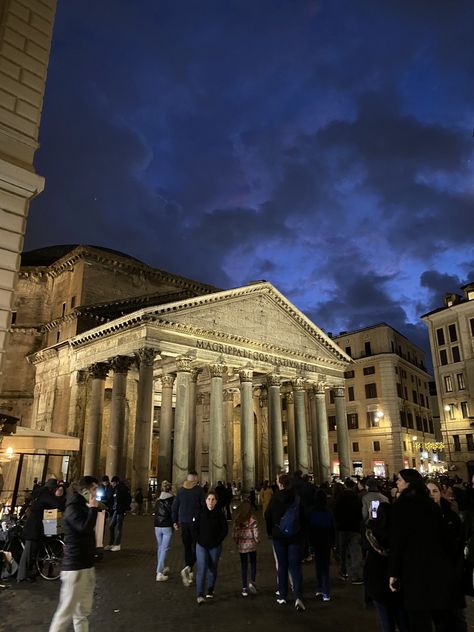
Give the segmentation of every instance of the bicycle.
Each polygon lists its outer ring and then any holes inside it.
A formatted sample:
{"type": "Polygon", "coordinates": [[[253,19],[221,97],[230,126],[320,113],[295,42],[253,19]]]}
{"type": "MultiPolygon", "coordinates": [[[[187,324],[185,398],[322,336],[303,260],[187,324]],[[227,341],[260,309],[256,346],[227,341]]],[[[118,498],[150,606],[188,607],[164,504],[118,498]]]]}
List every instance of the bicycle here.
{"type": "Polygon", "coordinates": [[[59,536],[50,536],[40,541],[39,547],[36,556],[35,564],[38,572],[42,578],[49,581],[53,581],[59,579],[64,551],[64,543],[59,536]]]}

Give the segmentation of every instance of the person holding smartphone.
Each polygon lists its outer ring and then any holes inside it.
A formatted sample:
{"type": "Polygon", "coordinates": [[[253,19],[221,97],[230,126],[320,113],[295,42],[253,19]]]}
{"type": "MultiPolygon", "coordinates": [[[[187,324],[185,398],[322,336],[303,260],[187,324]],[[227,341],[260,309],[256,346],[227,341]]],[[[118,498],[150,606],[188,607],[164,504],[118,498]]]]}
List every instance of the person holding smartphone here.
{"type": "Polygon", "coordinates": [[[388,503],[389,501],[387,497],[380,492],[377,480],[373,477],[369,477],[365,482],[367,493],[362,498],[362,519],[366,525],[369,521],[377,518],[377,513],[380,503],[388,503]]]}

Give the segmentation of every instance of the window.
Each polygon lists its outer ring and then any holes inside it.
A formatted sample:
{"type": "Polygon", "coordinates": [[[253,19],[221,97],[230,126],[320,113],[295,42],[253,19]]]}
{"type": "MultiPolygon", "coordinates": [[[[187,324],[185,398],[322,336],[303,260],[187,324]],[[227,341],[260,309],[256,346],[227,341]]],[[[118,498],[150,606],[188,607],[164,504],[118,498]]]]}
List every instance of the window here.
{"type": "Polygon", "coordinates": [[[449,410],[447,411],[449,419],[452,420],[456,419],[455,418],[455,406],[452,402],[451,404],[448,404],[449,408],[449,410]]]}
{"type": "Polygon", "coordinates": [[[410,412],[408,412],[407,415],[407,420],[409,430],[414,428],[413,414],[410,412]]]}
{"type": "Polygon", "coordinates": [[[434,431],[433,422],[431,418],[428,418],[428,420],[429,430],[430,434],[434,434],[434,431]]]}
{"type": "Polygon", "coordinates": [[[471,434],[466,434],[467,450],[470,451],[474,451],[474,446],[473,435],[471,434]]]}
{"type": "Polygon", "coordinates": [[[334,404],[334,392],[335,391],[331,390],[329,392],[329,398],[330,404],[334,404]]]}
{"type": "Polygon", "coordinates": [[[451,376],[445,376],[444,379],[445,392],[451,392],[453,391],[453,387],[452,380],[451,376]]]}
{"type": "Polygon", "coordinates": [[[336,417],[334,416],[328,416],[328,429],[329,431],[333,431],[336,430],[336,417]]]}
{"type": "Polygon", "coordinates": [[[402,398],[403,397],[402,392],[402,387],[400,383],[397,383],[396,385],[397,393],[398,397],[402,398]]]}
{"type": "Polygon", "coordinates": [[[349,370],[351,371],[346,371],[344,374],[344,378],[346,379],[350,379],[355,377],[355,371],[353,370],[349,370]]]}
{"type": "Polygon", "coordinates": [[[375,398],[377,397],[377,393],[376,384],[374,383],[368,383],[370,384],[365,384],[365,394],[367,399],[370,398],[375,398]]]}
{"type": "Polygon", "coordinates": [[[398,374],[398,368],[396,365],[394,368],[395,374],[399,375],[398,374]]]}
{"type": "Polygon", "coordinates": [[[415,418],[416,420],[416,430],[422,432],[423,430],[422,421],[420,416],[418,415],[417,414],[415,418]]]}
{"type": "Polygon", "coordinates": [[[405,378],[407,377],[406,371],[402,369],[402,377],[405,378]]]}
{"type": "Polygon", "coordinates": [[[441,350],[439,353],[440,360],[440,364],[443,365],[448,365],[447,352],[446,350],[441,350]]]}
{"type": "Polygon", "coordinates": [[[426,433],[428,433],[428,425],[427,420],[424,416],[423,419],[423,431],[426,433]]]}
{"type": "Polygon", "coordinates": [[[409,376],[411,377],[411,381],[413,384],[415,380],[413,375],[409,376]]]}
{"type": "Polygon", "coordinates": [[[357,442],[353,442],[352,445],[352,451],[355,452],[359,452],[359,443],[357,442]]]}
{"type": "Polygon", "coordinates": [[[469,417],[469,413],[468,402],[466,401],[462,401],[461,404],[462,417],[465,419],[467,419],[469,417]]]}
{"type": "Polygon", "coordinates": [[[352,357],[352,353],[351,348],[350,346],[346,346],[345,349],[345,353],[351,357],[352,357]]]}
{"type": "Polygon", "coordinates": [[[457,346],[453,346],[452,349],[452,358],[454,363],[459,362],[460,362],[460,354],[459,347],[457,346]]]}
{"type": "Polygon", "coordinates": [[[412,392],[413,397],[413,401],[414,403],[418,403],[418,399],[417,392],[418,391],[414,390],[412,392]]]}
{"type": "Polygon", "coordinates": [[[406,452],[407,450],[407,446],[406,441],[403,441],[403,451],[406,452]]]}
{"type": "Polygon", "coordinates": [[[408,391],[406,386],[404,386],[404,399],[408,400],[408,391]]]}
{"type": "Polygon", "coordinates": [[[453,437],[454,451],[458,452],[462,451],[461,450],[460,438],[459,435],[453,435],[453,437]]]}
{"type": "Polygon", "coordinates": [[[457,340],[457,336],[456,325],[454,324],[452,324],[448,326],[448,329],[450,342],[456,342],[457,340]]]}
{"type": "Polygon", "coordinates": [[[395,345],[393,339],[391,342],[391,349],[392,353],[395,353],[395,345]]]}
{"type": "Polygon", "coordinates": [[[423,406],[424,408],[425,404],[424,396],[421,392],[420,394],[420,402],[421,406],[423,406]]]}
{"type": "Polygon", "coordinates": [[[471,318],[470,321],[471,335],[474,336],[474,318],[471,318]]]}
{"type": "Polygon", "coordinates": [[[16,324],[17,317],[17,313],[16,311],[12,311],[11,316],[11,323],[12,325],[16,324]]]}
{"type": "Polygon", "coordinates": [[[339,444],[335,443],[333,445],[333,452],[337,453],[338,449],[338,445],[339,444]]]}
{"type": "Polygon", "coordinates": [[[365,350],[365,356],[369,356],[372,355],[371,347],[371,343],[369,342],[365,342],[364,348],[365,350]]]}
{"type": "Polygon", "coordinates": [[[407,421],[406,414],[404,410],[400,410],[400,422],[402,427],[407,427],[407,421]]]}
{"type": "Polygon", "coordinates": [[[350,401],[354,401],[355,398],[354,393],[354,388],[355,387],[351,386],[349,387],[348,388],[348,400],[350,401]]]}
{"type": "Polygon", "coordinates": [[[368,375],[375,374],[375,367],[373,366],[363,367],[363,373],[364,375],[368,375]]]}
{"type": "Polygon", "coordinates": [[[367,428],[379,427],[380,422],[380,418],[377,413],[377,411],[368,411],[367,414],[367,428]]]}
{"type": "Polygon", "coordinates": [[[380,451],[380,441],[373,441],[373,451],[376,452],[380,451]]]}
{"type": "Polygon", "coordinates": [[[62,303],[62,311],[61,315],[64,316],[65,314],[66,307],[66,303],[62,303]]]}
{"type": "Polygon", "coordinates": [[[459,373],[458,375],[457,373],[457,379],[458,389],[460,390],[464,390],[465,388],[465,382],[463,373],[459,373]]]}
{"type": "Polygon", "coordinates": [[[75,307],[76,303],[76,296],[73,296],[71,299],[71,309],[75,307]]]}
{"type": "Polygon", "coordinates": [[[347,413],[347,425],[349,430],[359,429],[358,428],[358,414],[356,413],[347,413]]]}
{"type": "Polygon", "coordinates": [[[440,346],[445,344],[445,338],[443,328],[442,330],[441,328],[436,330],[437,340],[439,346],[440,344],[440,346]]]}

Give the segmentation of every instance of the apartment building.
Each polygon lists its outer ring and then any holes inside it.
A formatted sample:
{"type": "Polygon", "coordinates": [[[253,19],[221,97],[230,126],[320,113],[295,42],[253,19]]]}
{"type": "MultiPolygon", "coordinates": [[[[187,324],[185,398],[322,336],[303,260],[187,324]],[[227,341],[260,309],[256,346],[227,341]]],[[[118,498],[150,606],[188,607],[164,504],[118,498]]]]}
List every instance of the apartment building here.
{"type": "Polygon", "coordinates": [[[428,327],[437,392],[441,429],[446,446],[446,459],[449,471],[468,481],[474,473],[474,354],[473,350],[474,338],[474,282],[461,287],[462,294],[450,293],[444,296],[443,305],[421,317],[428,327]]]}
{"type": "MultiPolygon", "coordinates": [[[[391,476],[404,467],[412,467],[426,473],[444,469],[444,464],[441,460],[443,444],[434,422],[430,404],[430,376],[426,371],[423,351],[389,325],[381,323],[351,332],[342,332],[332,338],[354,361],[353,367],[345,373],[346,383],[346,402],[353,474],[365,475],[372,472],[380,476],[391,476]]],[[[327,398],[328,421],[333,473],[338,474],[337,444],[335,422],[335,409],[333,395],[329,392],[327,398]]]]}

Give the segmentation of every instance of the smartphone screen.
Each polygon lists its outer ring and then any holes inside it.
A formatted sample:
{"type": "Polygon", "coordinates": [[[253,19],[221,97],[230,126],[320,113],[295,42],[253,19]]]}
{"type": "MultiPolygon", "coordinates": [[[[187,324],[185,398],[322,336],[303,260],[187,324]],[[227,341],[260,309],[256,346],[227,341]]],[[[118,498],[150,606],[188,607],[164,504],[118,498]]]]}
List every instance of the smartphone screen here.
{"type": "Polygon", "coordinates": [[[371,517],[372,519],[376,519],[377,517],[378,505],[379,507],[380,501],[378,500],[372,500],[371,503],[371,517]]]}

